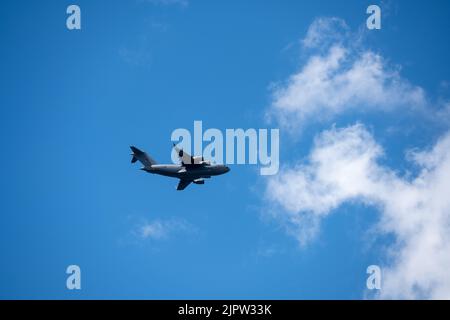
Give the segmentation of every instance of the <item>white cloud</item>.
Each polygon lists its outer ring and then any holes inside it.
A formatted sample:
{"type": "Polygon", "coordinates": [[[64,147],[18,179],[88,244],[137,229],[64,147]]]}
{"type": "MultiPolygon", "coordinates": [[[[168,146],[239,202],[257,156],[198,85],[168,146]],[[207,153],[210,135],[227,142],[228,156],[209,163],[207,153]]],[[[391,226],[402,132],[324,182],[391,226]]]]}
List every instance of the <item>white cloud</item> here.
{"type": "Polygon", "coordinates": [[[320,220],[342,204],[349,201],[358,201],[378,207],[381,213],[380,221],[377,227],[378,231],[395,235],[396,242],[391,249],[390,263],[383,268],[383,287],[381,293],[381,298],[450,298],[450,199],[448,195],[450,188],[450,133],[445,134],[434,146],[431,150],[412,153],[410,157],[420,169],[420,173],[413,179],[398,176],[394,171],[385,166],[379,164],[378,159],[383,156],[383,150],[363,125],[357,124],[343,129],[333,128],[322,133],[316,140],[307,162],[298,164],[295,168],[282,169],[279,175],[269,179],[266,195],[269,200],[283,208],[278,214],[290,231],[304,244],[316,235],[320,220]]]}
{"type": "MultiPolygon", "coordinates": [[[[380,298],[450,298],[450,196],[450,132],[444,134],[430,150],[408,151],[407,158],[420,171],[415,177],[403,176],[378,161],[385,156],[383,149],[361,123],[341,129],[333,128],[320,134],[317,138],[307,160],[281,169],[279,175],[267,179],[266,198],[277,209],[271,211],[290,234],[296,237],[301,245],[305,245],[316,237],[320,229],[320,222],[328,215],[336,212],[343,203],[357,202],[376,207],[380,213],[380,219],[375,229],[375,234],[393,234],[396,241],[389,248],[388,261],[383,267],[383,286],[380,298]]],[[[274,86],[269,114],[277,119],[281,126],[297,133],[308,123],[326,122],[344,114],[358,115],[364,112],[389,112],[403,116],[407,113],[439,120],[439,124],[446,124],[450,116],[448,101],[438,101],[435,108],[421,87],[412,84],[400,75],[399,68],[391,65],[381,55],[363,47],[364,31],[352,33],[344,21],[337,18],[320,18],[313,22],[302,41],[303,49],[309,56],[304,65],[283,83],[274,86]]]]}
{"type": "Polygon", "coordinates": [[[150,222],[144,221],[138,226],[134,232],[137,236],[143,239],[151,239],[156,240],[167,239],[171,234],[179,233],[190,232],[194,230],[193,226],[181,219],[177,219],[161,220],[158,219],[150,222]]]}
{"type": "Polygon", "coordinates": [[[118,51],[119,55],[123,60],[126,63],[135,67],[141,67],[150,66],[152,61],[152,57],[150,48],[146,47],[141,47],[132,49],[130,48],[123,47],[118,51]]]}
{"type": "Polygon", "coordinates": [[[401,109],[408,110],[414,110],[419,109],[426,105],[426,97],[423,89],[413,85],[400,76],[398,68],[390,66],[380,55],[369,50],[360,48],[360,34],[351,34],[343,20],[336,18],[320,18],[313,22],[302,42],[305,50],[311,48],[315,49],[303,67],[288,78],[285,82],[274,85],[271,104],[268,113],[275,118],[284,126],[292,129],[301,128],[306,122],[330,120],[337,115],[350,110],[354,111],[377,110],[388,111],[401,109]]]}
{"type": "Polygon", "coordinates": [[[323,48],[331,43],[341,43],[348,37],[350,32],[349,28],[344,20],[336,17],[330,17],[328,18],[322,17],[315,19],[308,29],[305,38],[301,41],[304,47],[309,48],[323,48]]]}

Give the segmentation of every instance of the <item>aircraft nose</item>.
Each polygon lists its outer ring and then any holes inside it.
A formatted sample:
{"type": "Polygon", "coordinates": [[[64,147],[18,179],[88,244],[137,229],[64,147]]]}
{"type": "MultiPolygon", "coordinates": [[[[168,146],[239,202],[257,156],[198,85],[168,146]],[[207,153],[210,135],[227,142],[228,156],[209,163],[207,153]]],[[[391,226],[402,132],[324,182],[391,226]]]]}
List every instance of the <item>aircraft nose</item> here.
{"type": "Polygon", "coordinates": [[[224,172],[226,173],[230,171],[230,168],[227,166],[224,167],[224,172]]]}

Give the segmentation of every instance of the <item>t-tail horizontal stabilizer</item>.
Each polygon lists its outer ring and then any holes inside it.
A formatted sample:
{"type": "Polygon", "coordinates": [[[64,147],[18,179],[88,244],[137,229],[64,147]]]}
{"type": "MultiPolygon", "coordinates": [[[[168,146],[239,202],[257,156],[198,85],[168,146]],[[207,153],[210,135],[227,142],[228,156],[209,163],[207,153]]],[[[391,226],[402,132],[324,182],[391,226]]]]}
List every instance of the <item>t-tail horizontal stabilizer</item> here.
{"type": "Polygon", "coordinates": [[[144,152],[133,146],[129,146],[132,151],[131,155],[132,155],[131,163],[134,163],[139,160],[144,166],[145,168],[149,168],[153,165],[156,164],[156,161],[152,159],[149,155],[144,152]]]}

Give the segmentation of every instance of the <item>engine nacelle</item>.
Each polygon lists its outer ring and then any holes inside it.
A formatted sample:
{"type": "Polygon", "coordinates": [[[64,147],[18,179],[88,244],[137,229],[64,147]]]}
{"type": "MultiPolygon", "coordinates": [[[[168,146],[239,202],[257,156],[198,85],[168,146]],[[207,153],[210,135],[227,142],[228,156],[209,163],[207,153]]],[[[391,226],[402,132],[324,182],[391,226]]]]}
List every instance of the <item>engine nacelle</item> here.
{"type": "Polygon", "coordinates": [[[205,161],[204,160],[203,156],[194,156],[190,158],[192,159],[191,160],[192,164],[203,164],[201,163],[205,161]]]}
{"type": "Polygon", "coordinates": [[[202,179],[197,179],[192,181],[194,182],[192,183],[199,184],[203,184],[206,182],[202,179]]]}

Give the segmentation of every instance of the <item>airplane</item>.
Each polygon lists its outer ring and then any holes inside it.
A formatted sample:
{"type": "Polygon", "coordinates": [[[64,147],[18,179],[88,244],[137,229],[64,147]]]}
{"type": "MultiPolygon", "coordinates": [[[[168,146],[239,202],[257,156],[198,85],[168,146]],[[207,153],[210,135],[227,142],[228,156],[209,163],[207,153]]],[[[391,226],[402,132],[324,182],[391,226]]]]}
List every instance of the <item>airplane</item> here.
{"type": "Polygon", "coordinates": [[[176,190],[184,190],[190,183],[199,184],[204,184],[206,178],[211,178],[211,176],[215,176],[227,173],[231,170],[228,166],[216,164],[211,164],[210,161],[205,161],[203,156],[192,156],[180,149],[174,144],[173,146],[181,161],[181,165],[173,164],[159,164],[145,152],[140,150],[134,146],[130,146],[132,159],[131,158],[131,163],[138,161],[144,165],[140,169],[149,173],[172,177],[180,179],[176,190]]]}

